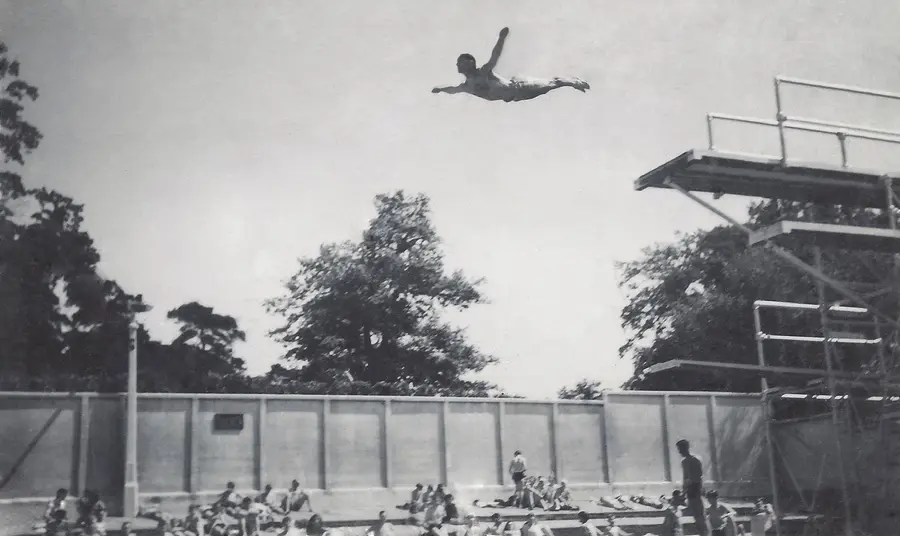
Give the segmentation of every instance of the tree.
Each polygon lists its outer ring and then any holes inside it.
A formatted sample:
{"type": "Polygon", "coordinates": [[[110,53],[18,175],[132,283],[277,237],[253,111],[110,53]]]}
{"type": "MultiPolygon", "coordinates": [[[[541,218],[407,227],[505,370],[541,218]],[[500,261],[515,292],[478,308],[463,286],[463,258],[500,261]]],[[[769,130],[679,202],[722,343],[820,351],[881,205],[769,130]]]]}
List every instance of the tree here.
{"type": "Polygon", "coordinates": [[[239,327],[234,317],[217,313],[211,308],[192,301],[169,311],[167,317],[179,324],[179,334],[173,342],[162,350],[158,364],[165,372],[160,384],[174,390],[192,392],[202,391],[227,392],[231,390],[247,390],[245,361],[234,355],[234,346],[239,342],[246,340],[246,335],[239,327]]]}
{"type": "MultiPolygon", "coordinates": [[[[748,247],[745,233],[735,227],[725,226],[680,237],[676,243],[648,248],[641,259],[620,265],[622,286],[628,301],[622,312],[622,324],[630,336],[619,353],[635,362],[635,373],[625,387],[637,389],[759,391],[759,377],[711,372],[701,374],[676,371],[645,376],[641,373],[647,366],[675,359],[703,360],[750,364],[758,363],[752,309],[754,300],[774,300],[810,303],[818,303],[815,281],[804,273],[786,265],[766,248],[748,247]]],[[[884,215],[870,210],[770,201],[754,205],[749,212],[749,225],[754,226],[768,225],[779,219],[806,220],[814,217],[819,221],[884,227],[884,215]]],[[[840,281],[855,281],[868,288],[883,284],[890,271],[890,257],[879,253],[827,251],[824,257],[824,270],[840,281]]],[[[821,345],[767,342],[768,364],[812,368],[824,368],[821,345]]],[[[817,314],[763,310],[763,326],[769,333],[816,335],[822,332],[817,314]]],[[[859,349],[844,349],[839,356],[838,366],[854,369],[870,358],[859,349]]],[[[794,242],[785,246],[807,262],[813,263],[812,249],[806,244],[794,242]]],[[[833,293],[827,299],[838,299],[833,293]]]]}
{"type": "Polygon", "coordinates": [[[607,389],[601,388],[602,382],[583,379],[574,386],[561,388],[558,392],[559,399],[584,400],[598,400],[602,398],[602,394],[607,389]]]}
{"type": "MultiPolygon", "coordinates": [[[[20,175],[9,170],[0,170],[0,372],[6,388],[28,385],[34,388],[74,387],[97,384],[95,376],[109,370],[111,346],[110,331],[120,324],[126,325],[113,338],[123,339],[127,348],[127,305],[141,300],[127,294],[113,282],[104,280],[95,270],[100,257],[90,237],[81,227],[83,207],[70,198],[52,190],[26,187],[20,175]]],[[[7,47],[0,42],[0,149],[5,164],[23,165],[25,155],[37,148],[41,139],[40,131],[23,118],[24,104],[38,98],[38,89],[21,79],[19,63],[9,57],[7,47]]],[[[117,358],[123,360],[127,350],[117,358]]]]}
{"type": "Polygon", "coordinates": [[[375,199],[376,217],[371,220],[360,241],[323,245],[317,257],[301,259],[299,271],[287,282],[285,294],[268,302],[269,311],[284,318],[285,324],[270,334],[287,347],[283,362],[299,364],[303,367],[286,374],[287,368],[273,369],[272,375],[286,382],[318,382],[327,390],[369,391],[384,394],[430,394],[483,396],[491,394],[496,387],[486,382],[465,379],[465,375],[480,371],[497,360],[481,352],[466,340],[465,332],[441,320],[441,314],[448,309],[462,310],[484,301],[478,288],[481,281],[470,280],[459,270],[447,276],[438,235],[430,220],[429,199],[423,195],[408,197],[401,190],[391,195],[378,195],[375,199]]]}

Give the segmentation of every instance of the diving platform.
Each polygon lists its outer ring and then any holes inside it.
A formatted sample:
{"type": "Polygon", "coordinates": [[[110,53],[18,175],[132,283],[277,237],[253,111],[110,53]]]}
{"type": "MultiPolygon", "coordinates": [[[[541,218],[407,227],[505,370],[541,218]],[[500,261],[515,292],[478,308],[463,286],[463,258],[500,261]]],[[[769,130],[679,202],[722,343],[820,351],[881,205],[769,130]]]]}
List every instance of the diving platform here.
{"type": "MultiPolygon", "coordinates": [[[[686,152],[638,178],[633,185],[639,192],[649,188],[671,188],[668,180],[690,192],[701,192],[834,205],[848,205],[872,208],[886,208],[885,189],[883,182],[884,173],[822,164],[809,164],[785,163],[779,158],[752,156],[705,150],[694,149],[686,152]]],[[[891,186],[895,194],[900,196],[900,181],[891,186]]],[[[900,176],[892,174],[887,176],[897,180],[900,176]]]]}
{"type": "MultiPolygon", "coordinates": [[[[828,371],[823,369],[813,369],[777,366],[767,366],[719,362],[710,362],[687,360],[671,360],[646,367],[642,374],[655,374],[672,370],[691,370],[704,372],[717,371],[755,375],[772,379],[785,376],[793,376],[799,378],[821,378],[830,376],[828,371]]],[[[859,374],[850,372],[832,372],[831,377],[837,380],[860,381],[866,381],[859,374]]],[[[881,378],[872,377],[872,380],[880,380],[881,378]]]]}
{"type": "Polygon", "coordinates": [[[770,241],[783,246],[787,240],[792,239],[802,240],[806,244],[827,248],[862,251],[875,251],[887,253],[900,254],[900,231],[879,228],[791,221],[781,221],[772,225],[752,232],[749,238],[750,246],[770,241]]]}

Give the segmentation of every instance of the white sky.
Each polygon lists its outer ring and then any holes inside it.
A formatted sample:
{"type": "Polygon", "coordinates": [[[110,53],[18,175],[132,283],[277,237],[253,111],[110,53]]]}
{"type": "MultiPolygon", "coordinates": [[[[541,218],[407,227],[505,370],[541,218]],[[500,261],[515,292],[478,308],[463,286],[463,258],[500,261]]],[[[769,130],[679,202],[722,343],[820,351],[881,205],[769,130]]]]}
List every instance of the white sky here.
{"type": "MultiPolygon", "coordinates": [[[[900,91],[900,3],[881,0],[735,1],[484,0],[282,1],[192,0],[116,1],[0,0],[0,36],[23,63],[23,76],[40,87],[41,97],[26,113],[46,137],[23,171],[29,184],[53,187],[85,204],[85,224],[102,255],[101,269],[131,292],[143,293],[156,310],[147,317],[150,330],[166,341],[175,333],[164,319],[167,310],[194,299],[237,318],[249,337],[239,350],[254,372],[265,372],[282,350],[264,334],[278,322],[263,311],[262,301],[280,292],[280,283],[294,271],[297,257],[314,254],[321,243],[357,238],[373,214],[373,195],[401,188],[431,196],[438,233],[445,239],[448,266],[488,280],[484,290],[492,301],[460,316],[473,341],[502,360],[482,376],[524,396],[546,397],[586,376],[616,387],[631,371],[615,352],[624,340],[618,315],[622,302],[612,263],[636,257],[641,248],[717,222],[716,218],[672,192],[633,192],[633,179],[687,149],[706,146],[704,113],[714,111],[773,118],[772,76],[777,74],[900,91]],[[456,83],[455,57],[469,51],[483,62],[503,25],[512,29],[498,72],[511,76],[579,76],[594,86],[587,95],[563,89],[535,101],[511,104],[483,102],[467,96],[431,95],[432,86],[456,83]]],[[[877,119],[887,128],[900,123],[900,110],[797,93],[786,100],[799,114],[853,122],[877,119]]],[[[736,150],[773,149],[775,133],[729,129],[723,145],[736,150]]],[[[723,205],[739,216],[745,200],[725,200],[723,205]]],[[[833,144],[823,144],[814,155],[833,159],[833,144]]]]}

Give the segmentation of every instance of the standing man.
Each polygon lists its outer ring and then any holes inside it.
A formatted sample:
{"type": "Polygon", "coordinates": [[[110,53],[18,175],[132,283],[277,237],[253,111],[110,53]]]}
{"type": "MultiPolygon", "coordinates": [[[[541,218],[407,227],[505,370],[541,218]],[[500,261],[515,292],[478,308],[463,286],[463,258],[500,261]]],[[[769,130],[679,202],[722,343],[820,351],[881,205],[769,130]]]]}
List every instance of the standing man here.
{"type": "Polygon", "coordinates": [[[690,452],[690,445],[687,440],[681,439],[675,445],[682,458],[683,480],[683,490],[687,500],[687,510],[695,519],[696,526],[699,536],[707,536],[708,532],[705,517],[705,510],[702,498],[703,469],[701,460],[690,452]]]}
{"type": "Polygon", "coordinates": [[[523,503],[524,489],[524,480],[527,467],[527,463],[525,458],[520,450],[516,450],[509,466],[509,472],[515,485],[515,491],[514,506],[518,508],[522,507],[523,503]]]}

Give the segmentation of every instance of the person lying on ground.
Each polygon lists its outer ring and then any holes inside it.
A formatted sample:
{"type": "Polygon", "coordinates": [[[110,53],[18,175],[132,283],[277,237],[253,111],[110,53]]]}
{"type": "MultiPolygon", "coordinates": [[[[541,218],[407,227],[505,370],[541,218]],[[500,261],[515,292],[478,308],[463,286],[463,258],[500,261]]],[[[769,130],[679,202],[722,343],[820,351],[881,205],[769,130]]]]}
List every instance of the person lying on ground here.
{"type": "Polygon", "coordinates": [[[629,497],[632,502],[645,506],[657,509],[661,509],[665,506],[661,501],[648,498],[641,494],[629,497]]]}
{"type": "Polygon", "coordinates": [[[583,93],[591,87],[588,83],[578,78],[570,77],[558,77],[550,79],[532,79],[521,77],[504,78],[495,74],[494,70],[500,58],[509,30],[508,28],[503,28],[489,60],[479,68],[473,55],[467,53],[461,54],[457,60],[457,71],[465,77],[465,82],[456,86],[436,87],[431,92],[451,94],[466,93],[485,100],[510,102],[530,100],[562,87],[571,87],[583,93]]]}
{"type": "Polygon", "coordinates": [[[628,508],[619,501],[616,497],[610,496],[601,496],[598,502],[602,506],[616,510],[627,510],[628,508]]]}

